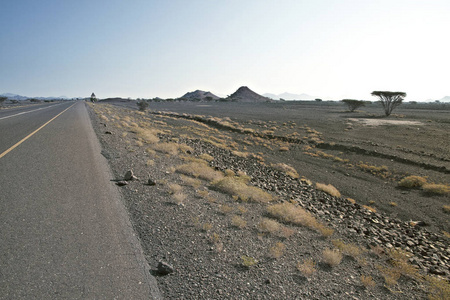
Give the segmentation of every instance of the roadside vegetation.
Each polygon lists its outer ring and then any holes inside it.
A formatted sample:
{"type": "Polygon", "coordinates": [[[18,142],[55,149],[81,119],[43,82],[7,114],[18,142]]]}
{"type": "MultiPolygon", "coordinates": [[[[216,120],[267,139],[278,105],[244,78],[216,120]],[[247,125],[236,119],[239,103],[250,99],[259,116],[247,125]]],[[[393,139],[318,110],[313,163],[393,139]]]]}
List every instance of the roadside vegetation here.
{"type": "MultiPolygon", "coordinates": [[[[100,120],[116,131],[130,152],[137,156],[142,156],[142,164],[148,170],[161,170],[165,177],[157,181],[158,186],[163,188],[170,204],[167,208],[177,214],[174,218],[190,220],[190,230],[195,232],[191,235],[202,237],[202,241],[215,253],[214,259],[243,267],[247,272],[263,265],[270,268],[269,261],[280,261],[305,278],[320,278],[329,272],[323,265],[333,269],[352,268],[359,284],[368,291],[386,287],[391,290],[401,290],[403,284],[414,282],[427,285],[431,299],[445,299],[448,295],[448,283],[442,278],[424,275],[410,263],[411,254],[401,249],[381,249],[376,257],[367,248],[344,239],[347,233],[340,233],[320,215],[316,215],[302,206],[302,202],[287,195],[277,194],[272,190],[256,185],[257,181],[246,173],[244,169],[218,167],[219,158],[206,151],[201,152],[199,146],[204,144],[228,152],[230,157],[252,159],[276,172],[287,176],[285,180],[299,182],[304,189],[322,191],[334,199],[341,199],[342,193],[331,184],[315,183],[301,176],[301,171],[285,163],[265,163],[265,155],[251,150],[258,147],[284,152],[300,149],[307,155],[316,158],[329,160],[346,168],[355,168],[379,178],[399,178],[386,166],[377,166],[363,162],[353,163],[337,154],[330,154],[315,147],[325,141],[321,133],[305,125],[299,126],[292,122],[281,124],[241,124],[230,119],[200,116],[186,118],[166,113],[150,114],[144,110],[130,111],[107,105],[96,104],[93,108],[100,120]],[[297,243],[302,240],[302,234],[313,238],[318,253],[307,253],[303,259],[297,243]],[[296,131],[282,137],[276,134],[280,127],[292,128],[296,131]],[[236,236],[244,236],[250,243],[241,244],[243,240],[236,236]],[[241,134],[240,139],[223,128],[230,129],[232,133],[241,134]]],[[[420,188],[426,193],[447,195],[450,191],[448,185],[429,183],[425,177],[405,176],[398,183],[399,187],[411,189],[420,188]]],[[[377,208],[363,204],[361,208],[375,214],[377,208]]],[[[358,201],[349,198],[345,202],[354,204],[358,201]]]]}

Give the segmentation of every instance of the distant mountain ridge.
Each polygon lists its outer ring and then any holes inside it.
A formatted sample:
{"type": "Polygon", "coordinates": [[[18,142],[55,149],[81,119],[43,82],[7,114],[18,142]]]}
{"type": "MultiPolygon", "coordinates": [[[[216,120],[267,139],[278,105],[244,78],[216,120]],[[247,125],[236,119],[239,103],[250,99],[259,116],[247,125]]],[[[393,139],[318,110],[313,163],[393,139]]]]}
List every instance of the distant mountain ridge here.
{"type": "Polygon", "coordinates": [[[196,91],[185,93],[181,98],[180,96],[181,99],[194,100],[216,100],[220,98],[220,97],[217,96],[208,91],[194,90],[196,91]]]}
{"type": "Polygon", "coordinates": [[[55,97],[32,97],[24,96],[16,94],[10,93],[2,93],[4,94],[0,94],[0,97],[6,97],[11,100],[21,100],[34,99],[45,100],[64,99],[71,99],[65,96],[55,97]]]}
{"type": "Polygon", "coordinates": [[[279,99],[290,100],[313,100],[318,98],[304,93],[300,94],[296,94],[285,92],[284,93],[276,95],[277,94],[267,93],[263,94],[263,96],[265,96],[275,100],[281,100],[279,99]]]}
{"type": "Polygon", "coordinates": [[[231,99],[231,101],[240,102],[272,102],[273,100],[269,98],[256,93],[250,89],[246,86],[242,86],[235,92],[229,96],[229,99],[231,99]]]}

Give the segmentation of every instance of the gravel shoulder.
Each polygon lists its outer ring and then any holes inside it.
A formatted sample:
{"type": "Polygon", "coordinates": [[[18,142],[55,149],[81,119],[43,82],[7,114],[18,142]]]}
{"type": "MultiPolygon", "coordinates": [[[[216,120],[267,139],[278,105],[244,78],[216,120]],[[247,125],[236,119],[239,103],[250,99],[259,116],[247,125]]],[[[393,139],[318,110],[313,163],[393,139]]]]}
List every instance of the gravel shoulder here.
{"type": "MultiPolygon", "coordinates": [[[[439,284],[429,285],[430,278],[449,278],[450,247],[441,230],[448,230],[448,215],[442,212],[442,205],[448,202],[448,196],[426,197],[416,190],[398,190],[394,181],[406,173],[417,174],[418,166],[393,161],[386,176],[364,172],[358,167],[351,168],[337,159],[323,159],[318,151],[353,162],[363,158],[365,163],[377,166],[386,161],[383,156],[371,157],[350,148],[362,148],[366,127],[359,127],[332,109],[320,114],[330,116],[331,129],[313,117],[317,109],[305,113],[308,117],[297,119],[292,109],[278,108],[286,113],[282,116],[274,112],[263,114],[269,108],[260,106],[250,111],[243,106],[218,110],[215,106],[174,106],[142,113],[131,107],[121,107],[98,103],[93,106],[91,115],[95,129],[117,181],[122,181],[126,171],[131,170],[138,179],[127,181],[121,190],[135,230],[138,234],[146,256],[164,296],[169,299],[353,299],[422,299],[439,284]],[[234,178],[249,176],[248,186],[258,188],[275,198],[269,203],[256,202],[219,191],[213,180],[205,180],[180,174],[180,165],[201,161],[215,170],[234,178]],[[315,227],[300,226],[288,221],[277,219],[267,208],[278,203],[289,203],[308,212],[321,224],[334,232],[329,238],[315,227]],[[316,189],[312,182],[333,183],[344,196],[337,197],[316,189]],[[322,251],[338,248],[343,261],[331,268],[322,251]],[[264,218],[279,222],[282,229],[271,231],[260,226],[264,218]],[[300,179],[274,167],[281,163],[291,165],[300,175],[300,179]],[[166,262],[174,268],[173,274],[163,275],[156,269],[159,262],[166,262]],[[315,270],[310,275],[302,267],[306,261],[313,261],[315,270]],[[142,128],[148,129],[157,141],[152,140],[142,132],[142,128]],[[411,225],[411,219],[425,222],[429,226],[411,225]],[[435,201],[433,212],[428,205],[419,206],[425,201],[435,201]],[[386,276],[396,277],[395,284],[388,284],[386,276]],[[376,206],[376,213],[363,206],[376,206]],[[197,118],[188,110],[197,109],[197,118]],[[389,206],[393,199],[398,203],[396,207],[389,206]],[[318,148],[322,144],[332,145],[325,149],[318,148]],[[367,282],[366,278],[372,278],[374,286],[367,282]],[[356,203],[349,201],[348,197],[356,199],[356,203]],[[416,209],[428,212],[423,214],[416,209]]],[[[439,183],[447,179],[448,157],[441,151],[425,157],[423,163],[445,169],[419,169],[439,183]]],[[[380,132],[372,135],[374,144],[364,150],[383,152],[390,147],[380,132]]],[[[411,151],[409,160],[418,162],[415,152],[431,153],[430,148],[423,150],[418,146],[411,151]]],[[[434,125],[446,127],[449,123],[433,121],[434,125]]],[[[446,134],[434,129],[434,135],[446,134]]],[[[405,152],[396,148],[395,155],[405,152]]]]}

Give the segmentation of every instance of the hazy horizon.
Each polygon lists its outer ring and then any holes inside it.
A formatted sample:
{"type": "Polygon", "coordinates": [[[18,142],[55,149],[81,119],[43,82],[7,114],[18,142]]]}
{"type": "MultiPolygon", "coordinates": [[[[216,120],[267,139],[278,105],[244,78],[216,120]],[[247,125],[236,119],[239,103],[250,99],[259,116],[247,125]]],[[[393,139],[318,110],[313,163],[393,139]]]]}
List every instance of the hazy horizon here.
{"type": "Polygon", "coordinates": [[[271,1],[267,0],[227,1],[106,1],[4,0],[0,13],[0,23],[3,29],[0,35],[0,93],[12,93],[27,96],[50,96],[87,97],[94,91],[99,98],[115,97],[134,98],[177,98],[188,92],[199,89],[223,96],[231,94],[241,86],[246,86],[260,94],[304,93],[318,98],[338,100],[346,98],[377,100],[369,94],[376,89],[407,92],[406,101],[438,100],[450,95],[447,79],[450,68],[450,43],[447,38],[450,21],[450,2],[437,0],[423,1],[416,0],[340,1],[323,0],[313,1],[271,1]]]}

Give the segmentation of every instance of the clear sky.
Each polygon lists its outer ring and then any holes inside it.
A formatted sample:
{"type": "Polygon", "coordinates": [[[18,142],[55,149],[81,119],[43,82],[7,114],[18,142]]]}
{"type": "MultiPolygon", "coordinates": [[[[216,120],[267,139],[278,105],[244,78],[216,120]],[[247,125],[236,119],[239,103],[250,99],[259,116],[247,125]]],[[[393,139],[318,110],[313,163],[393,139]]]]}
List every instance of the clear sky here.
{"type": "Polygon", "coordinates": [[[305,93],[325,99],[341,99],[346,98],[376,100],[369,94],[375,90],[406,91],[408,101],[439,99],[450,94],[450,0],[253,0],[160,0],[2,0],[0,4],[0,93],[8,92],[28,96],[89,96],[94,91],[99,98],[115,96],[138,98],[178,97],[189,91],[199,89],[225,96],[244,85],[259,93],[305,93]]]}

